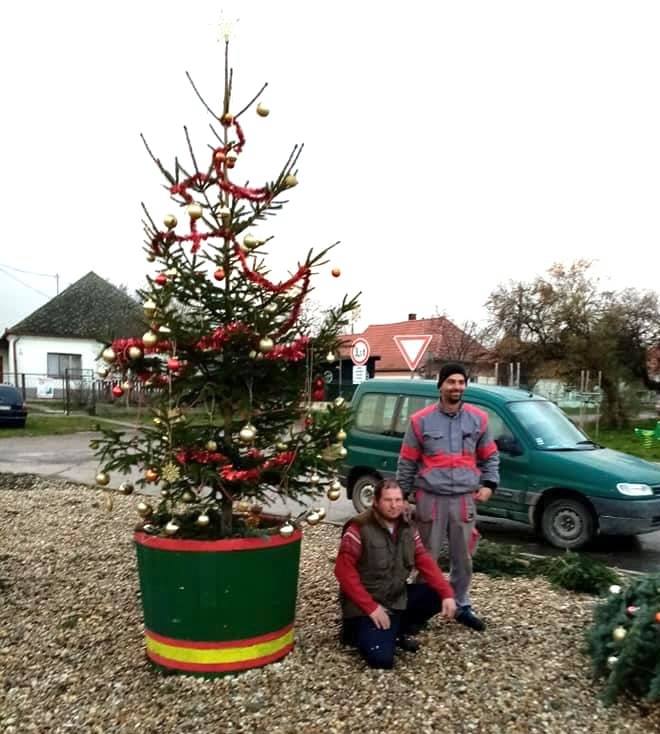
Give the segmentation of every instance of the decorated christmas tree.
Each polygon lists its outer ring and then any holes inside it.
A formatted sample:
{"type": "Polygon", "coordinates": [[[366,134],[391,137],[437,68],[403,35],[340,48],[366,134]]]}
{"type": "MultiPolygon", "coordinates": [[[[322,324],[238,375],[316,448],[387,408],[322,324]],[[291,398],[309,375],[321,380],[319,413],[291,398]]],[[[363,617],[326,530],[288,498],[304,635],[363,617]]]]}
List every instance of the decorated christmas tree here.
{"type": "MultiPolygon", "coordinates": [[[[341,496],[336,466],[346,453],[342,444],[349,419],[348,407],[339,398],[324,410],[311,411],[311,402],[323,394],[318,366],[336,359],[339,336],[358,300],[346,298],[327,312],[318,331],[308,333],[303,305],[310,292],[313,277],[328,261],[329,248],[307,254],[282,281],[274,279],[267,265],[269,236],[265,220],[282,208],[298,181],[297,163],[303,146],[295,146],[275,179],[260,186],[247,185],[240,158],[247,143],[243,125],[249,113],[255,122],[268,116],[270,110],[260,101],[264,88],[243,107],[233,102],[233,73],[228,62],[228,43],[226,39],[223,108],[214,111],[192,85],[213,120],[213,140],[203,156],[195,152],[187,131],[188,164],[176,158],[170,169],[146,146],[179,209],[153,216],[143,204],[147,259],[154,268],[140,294],[149,328],[142,338],[117,339],[104,350],[102,375],[116,381],[113,391],[117,397],[139,385],[153,390],[152,420],[129,433],[107,430],[94,446],[101,465],[96,483],[106,486],[114,473],[141,472],[137,485],[160,484],[158,500],[138,503],[142,531],[157,536],[209,539],[256,535],[276,527],[286,537],[303,517],[312,525],[324,516],[324,508],[310,509],[290,521],[268,521],[262,506],[275,496],[300,500],[325,495],[332,500],[341,496]]],[[[128,495],[134,488],[128,481],[119,488],[128,495]]],[[[341,275],[336,267],[326,277],[341,275]]]]}
{"type": "Polygon", "coordinates": [[[611,703],[620,695],[626,693],[652,700],[660,700],[660,574],[643,576],[633,581],[626,588],[616,584],[609,587],[609,596],[596,608],[593,624],[588,633],[588,649],[593,661],[594,675],[607,679],[602,697],[607,704],[611,703]]]}

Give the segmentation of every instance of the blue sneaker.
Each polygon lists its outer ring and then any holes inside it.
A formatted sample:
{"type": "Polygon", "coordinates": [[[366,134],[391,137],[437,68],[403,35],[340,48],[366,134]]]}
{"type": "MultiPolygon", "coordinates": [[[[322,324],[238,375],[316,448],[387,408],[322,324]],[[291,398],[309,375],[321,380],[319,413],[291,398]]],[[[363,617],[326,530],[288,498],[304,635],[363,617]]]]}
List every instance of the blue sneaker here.
{"type": "Polygon", "coordinates": [[[478,617],[473,612],[471,606],[463,606],[458,609],[455,620],[465,626],[478,632],[483,632],[486,628],[486,624],[478,617]]]}

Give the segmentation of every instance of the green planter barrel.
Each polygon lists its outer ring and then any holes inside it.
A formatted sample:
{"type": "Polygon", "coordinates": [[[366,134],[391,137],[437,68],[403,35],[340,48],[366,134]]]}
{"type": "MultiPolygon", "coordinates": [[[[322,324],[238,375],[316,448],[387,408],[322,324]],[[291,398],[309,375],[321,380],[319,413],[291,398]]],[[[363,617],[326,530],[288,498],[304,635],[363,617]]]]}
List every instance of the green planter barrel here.
{"type": "Polygon", "coordinates": [[[154,664],[167,670],[204,675],[224,674],[261,666],[283,658],[294,646],[294,622],[302,532],[297,529],[288,539],[277,535],[256,538],[204,541],[163,538],[136,531],[135,539],[144,618],[147,655],[154,664]]]}

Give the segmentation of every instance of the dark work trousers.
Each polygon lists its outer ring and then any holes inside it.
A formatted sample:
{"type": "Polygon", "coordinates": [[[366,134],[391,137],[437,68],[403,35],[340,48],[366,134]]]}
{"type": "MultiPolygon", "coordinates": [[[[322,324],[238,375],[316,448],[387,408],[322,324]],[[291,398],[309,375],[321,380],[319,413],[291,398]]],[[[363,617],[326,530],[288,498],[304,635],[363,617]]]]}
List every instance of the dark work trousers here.
{"type": "Polygon", "coordinates": [[[356,647],[370,668],[392,669],[397,638],[416,630],[429,619],[441,610],[441,600],[437,593],[425,583],[407,584],[407,606],[405,610],[399,611],[389,610],[391,624],[389,629],[378,629],[369,616],[354,617],[343,620],[342,642],[356,647]]]}

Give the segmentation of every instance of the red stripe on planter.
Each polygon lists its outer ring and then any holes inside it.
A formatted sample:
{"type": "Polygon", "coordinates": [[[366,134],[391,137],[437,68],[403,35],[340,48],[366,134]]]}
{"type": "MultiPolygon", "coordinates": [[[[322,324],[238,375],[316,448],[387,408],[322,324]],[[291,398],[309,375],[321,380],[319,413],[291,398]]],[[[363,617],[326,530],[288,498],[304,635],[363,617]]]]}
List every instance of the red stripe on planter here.
{"type": "Polygon", "coordinates": [[[218,663],[214,664],[190,663],[179,661],[173,661],[147,650],[147,656],[156,663],[164,667],[195,672],[228,672],[263,666],[282,658],[290,652],[294,647],[293,642],[276,653],[259,658],[232,663],[218,663]]]}
{"type": "Polygon", "coordinates": [[[276,535],[253,538],[225,539],[206,541],[187,539],[165,538],[158,536],[154,536],[138,531],[133,535],[136,543],[149,548],[177,551],[208,552],[243,550],[255,550],[267,547],[275,547],[292,543],[303,537],[301,529],[296,529],[292,535],[287,537],[276,535]]]}
{"type": "Polygon", "coordinates": [[[231,641],[215,642],[201,642],[167,637],[154,632],[145,628],[145,635],[159,642],[169,645],[180,647],[199,649],[217,649],[241,647],[245,647],[275,639],[285,634],[293,628],[293,623],[276,631],[254,637],[231,641]]]}

